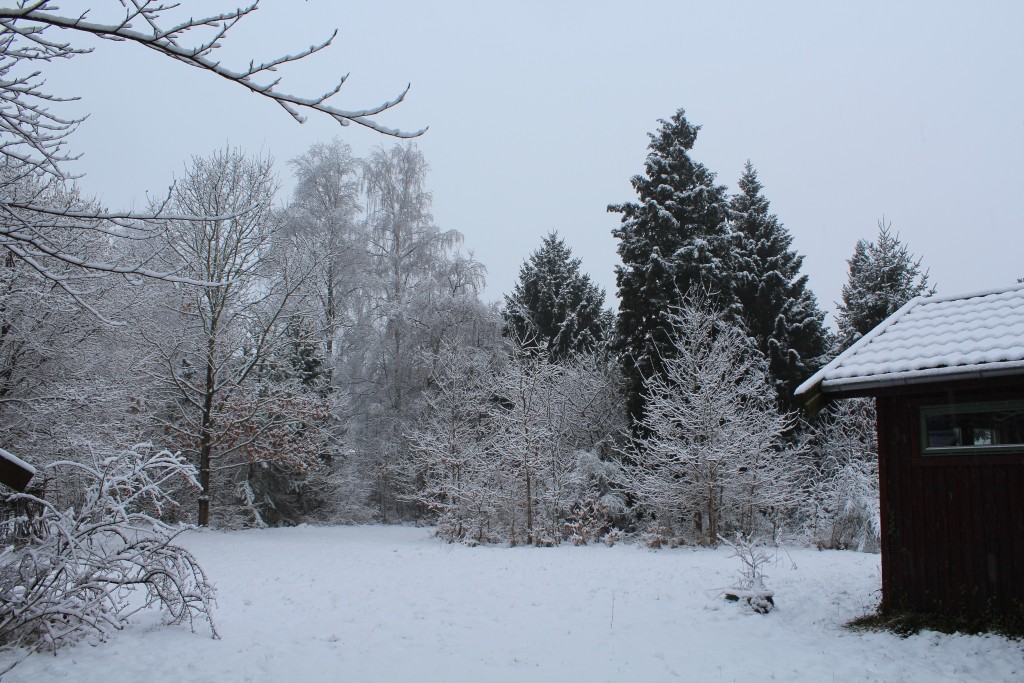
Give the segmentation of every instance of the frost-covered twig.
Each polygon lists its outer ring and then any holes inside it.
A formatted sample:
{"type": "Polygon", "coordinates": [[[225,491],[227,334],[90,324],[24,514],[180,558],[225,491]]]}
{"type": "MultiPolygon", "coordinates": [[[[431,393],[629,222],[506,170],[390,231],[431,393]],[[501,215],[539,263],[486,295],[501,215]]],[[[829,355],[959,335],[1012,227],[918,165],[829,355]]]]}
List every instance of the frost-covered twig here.
{"type": "Polygon", "coordinates": [[[773,556],[766,550],[762,542],[758,539],[745,538],[742,534],[737,533],[735,539],[731,541],[721,536],[718,537],[720,541],[730,547],[734,553],[730,556],[740,559],[739,581],[731,588],[722,593],[727,600],[739,602],[744,608],[760,614],[765,614],[774,608],[774,592],[766,588],[764,580],[763,566],[772,560],[773,556]]]}
{"type": "MultiPolygon", "coordinates": [[[[93,51],[75,41],[84,35],[142,46],[164,56],[213,74],[278,104],[301,123],[309,112],[326,116],[343,125],[354,123],[386,135],[402,138],[415,137],[424,131],[406,132],[380,124],[373,118],[403,102],[408,86],[399,95],[374,107],[343,110],[330,103],[346,79],[317,96],[302,96],[279,90],[278,67],[307,58],[331,45],[334,35],[301,51],[263,61],[251,61],[243,68],[231,68],[213,56],[235,26],[258,9],[259,1],[221,12],[204,7],[205,15],[186,17],[180,4],[156,0],[108,0],[82,12],[66,11],[54,0],[27,0],[0,4],[0,251],[53,283],[80,306],[111,324],[89,300],[89,289],[75,284],[100,272],[184,282],[176,273],[153,269],[142,263],[82,258],[82,239],[102,240],[110,234],[122,238],[148,237],[173,218],[162,211],[110,213],[84,203],[64,186],[75,177],[67,172],[66,163],[79,158],[67,150],[67,139],[85,117],[61,116],[55,109],[61,104],[78,98],[57,96],[46,89],[45,70],[51,63],[93,51]]],[[[205,221],[223,218],[217,212],[202,217],[205,221]]]]}

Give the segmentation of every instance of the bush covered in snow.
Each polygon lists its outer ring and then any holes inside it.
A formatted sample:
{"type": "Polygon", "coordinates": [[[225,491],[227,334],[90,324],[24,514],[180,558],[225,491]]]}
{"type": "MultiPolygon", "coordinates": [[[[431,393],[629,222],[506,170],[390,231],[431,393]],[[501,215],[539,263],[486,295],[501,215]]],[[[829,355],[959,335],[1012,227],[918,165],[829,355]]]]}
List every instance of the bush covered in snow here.
{"type": "Polygon", "coordinates": [[[877,445],[874,402],[869,399],[852,399],[836,402],[807,432],[807,447],[803,457],[806,463],[797,524],[802,526],[806,538],[820,548],[840,549],[877,550],[880,533],[877,445]]]}
{"type": "Polygon", "coordinates": [[[579,544],[602,539],[611,529],[609,519],[623,510],[626,500],[614,487],[622,476],[609,447],[624,425],[614,371],[596,357],[577,357],[553,364],[541,350],[514,345],[508,357],[497,360],[451,347],[441,354],[420,421],[408,435],[413,455],[406,468],[407,499],[436,516],[439,536],[447,540],[473,543],[506,542],[512,545],[554,545],[566,540],[579,544]]]}
{"type": "Polygon", "coordinates": [[[739,602],[742,608],[761,614],[765,614],[774,608],[774,592],[766,587],[764,581],[766,577],[763,570],[764,565],[774,558],[765,548],[763,543],[758,539],[745,537],[741,534],[737,533],[733,541],[720,536],[719,540],[731,548],[733,552],[732,556],[740,560],[741,566],[737,583],[731,588],[722,592],[727,600],[739,602]]]}
{"type": "Polygon", "coordinates": [[[52,481],[72,474],[86,483],[79,505],[65,508],[46,499],[41,492],[9,495],[7,504],[25,513],[0,522],[0,537],[6,545],[0,551],[0,650],[23,649],[26,653],[57,648],[90,636],[103,640],[110,632],[121,629],[130,615],[148,606],[164,610],[170,623],[206,622],[213,635],[217,635],[211,616],[215,590],[192,555],[172,541],[180,530],[163,523],[159,517],[177,504],[166,495],[164,486],[179,478],[196,487],[195,469],[180,456],[143,444],[119,453],[97,458],[90,464],[66,461],[49,464],[38,476],[52,481]]]}

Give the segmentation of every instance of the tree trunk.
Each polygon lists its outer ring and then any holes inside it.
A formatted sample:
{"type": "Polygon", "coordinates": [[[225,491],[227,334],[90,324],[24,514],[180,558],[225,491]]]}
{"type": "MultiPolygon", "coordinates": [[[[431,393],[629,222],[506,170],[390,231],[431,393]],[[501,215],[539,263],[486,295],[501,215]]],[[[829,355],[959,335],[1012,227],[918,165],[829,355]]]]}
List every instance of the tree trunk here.
{"type": "Polygon", "coordinates": [[[718,528],[717,519],[717,515],[714,486],[712,486],[707,499],[708,532],[707,539],[707,544],[713,546],[717,545],[718,528]]]}
{"type": "Polygon", "coordinates": [[[532,501],[531,478],[529,470],[527,468],[526,477],[526,513],[527,517],[526,521],[527,533],[526,545],[530,545],[534,543],[533,533],[533,514],[532,501]]]}
{"type": "Polygon", "coordinates": [[[200,429],[201,441],[199,455],[199,481],[201,489],[199,498],[198,521],[198,526],[205,527],[209,525],[209,510],[211,491],[211,471],[213,406],[216,378],[214,363],[214,357],[216,342],[214,337],[211,333],[207,346],[206,383],[204,388],[203,407],[200,429]]]}

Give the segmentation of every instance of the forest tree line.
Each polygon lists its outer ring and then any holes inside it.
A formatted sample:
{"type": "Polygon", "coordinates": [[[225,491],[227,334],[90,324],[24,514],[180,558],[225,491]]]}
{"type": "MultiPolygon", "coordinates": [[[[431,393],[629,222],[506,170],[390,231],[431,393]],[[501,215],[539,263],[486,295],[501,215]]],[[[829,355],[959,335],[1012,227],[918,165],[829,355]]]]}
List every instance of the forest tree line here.
{"type": "MultiPolygon", "coordinates": [[[[689,155],[698,130],[679,112],[653,135],[644,173],[633,178],[639,201],[610,207],[620,214],[617,313],[556,232],[550,233],[523,264],[515,287],[499,306],[480,299],[486,268],[463,249],[461,233],[434,225],[426,159],[412,143],[383,147],[360,159],[341,141],[317,144],[290,162],[296,189],[282,202],[272,161],[229,148],[192,160],[158,212],[173,216],[145,239],[123,240],[54,226],[52,240],[92,261],[141,263],[166,277],[141,283],[138,277],[91,273],[69,292],[9,253],[4,266],[3,323],[0,327],[2,443],[33,463],[92,459],[146,442],[181,453],[197,467],[199,488],[184,485],[171,493],[181,506],[169,519],[225,528],[318,522],[413,521],[438,524],[443,537],[473,543],[580,543],[637,531],[672,542],[716,543],[721,534],[798,534],[826,547],[871,546],[878,529],[870,406],[859,402],[806,421],[793,403],[792,389],[847,344],[928,285],[919,265],[883,224],[877,240],[857,243],[836,335],[827,329],[787,230],[771,211],[752,164],[745,166],[734,196],[689,155]]],[[[71,185],[24,171],[8,160],[4,184],[10,192],[75,214],[96,208],[71,185]]],[[[36,481],[41,495],[73,504],[80,487],[68,477],[36,481]]]]}

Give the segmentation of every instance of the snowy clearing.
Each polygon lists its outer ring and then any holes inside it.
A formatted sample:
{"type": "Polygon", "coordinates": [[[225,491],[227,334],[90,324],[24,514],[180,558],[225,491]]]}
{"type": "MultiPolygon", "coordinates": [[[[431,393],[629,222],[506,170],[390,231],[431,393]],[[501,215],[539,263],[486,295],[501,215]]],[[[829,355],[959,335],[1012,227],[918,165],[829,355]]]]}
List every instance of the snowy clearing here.
{"type": "Polygon", "coordinates": [[[56,654],[32,656],[3,678],[6,682],[71,680],[104,683],[171,680],[210,681],[665,681],[1015,681],[1024,678],[1023,645],[995,636],[949,636],[931,633],[904,639],[889,634],[849,632],[841,624],[874,606],[880,581],[878,555],[803,549],[782,550],[767,570],[769,587],[775,590],[777,609],[766,616],[744,613],[715,593],[733,582],[739,562],[727,550],[681,549],[652,551],[642,547],[472,548],[442,544],[425,528],[370,526],[320,528],[306,527],[235,532],[195,531],[181,537],[219,588],[217,623],[223,640],[212,640],[206,630],[162,626],[156,613],[138,614],[127,629],[99,646],[81,644],[56,654]]]}

